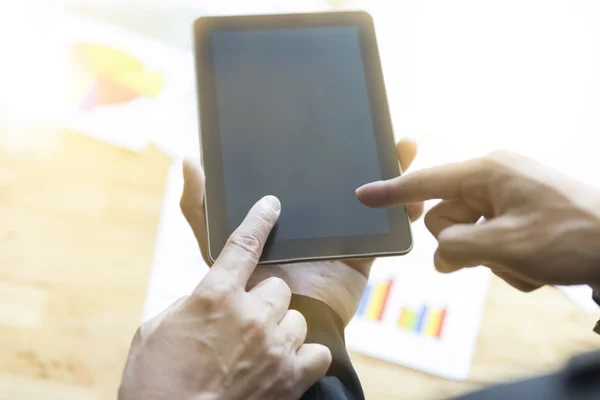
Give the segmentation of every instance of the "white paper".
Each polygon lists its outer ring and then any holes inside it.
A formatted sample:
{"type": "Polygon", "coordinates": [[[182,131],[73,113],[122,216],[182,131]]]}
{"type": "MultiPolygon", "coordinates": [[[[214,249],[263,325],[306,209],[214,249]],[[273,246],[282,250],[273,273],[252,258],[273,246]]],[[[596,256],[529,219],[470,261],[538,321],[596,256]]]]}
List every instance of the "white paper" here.
{"type": "Polygon", "coordinates": [[[169,129],[162,123],[180,98],[193,86],[193,59],[191,54],[173,49],[160,43],[107,24],[72,14],[56,16],[57,37],[62,46],[64,91],[56,98],[62,105],[55,116],[59,123],[78,131],[126,149],[136,151],[142,150],[157,131],[169,129]],[[73,57],[75,45],[79,50],[78,57],[73,57]]]}
{"type": "Polygon", "coordinates": [[[208,267],[204,261],[197,243],[192,231],[180,210],[179,203],[183,187],[183,180],[180,162],[175,162],[169,172],[157,237],[154,256],[143,315],[143,320],[145,321],[157,315],[181,297],[190,294],[208,271],[208,267]]]}
{"type": "Polygon", "coordinates": [[[599,310],[599,306],[593,301],[592,296],[592,290],[589,286],[585,285],[579,285],[575,286],[556,286],[562,292],[574,303],[586,313],[597,313],[599,310]]]}
{"type": "MultiPolygon", "coordinates": [[[[423,222],[413,223],[414,247],[411,253],[402,257],[380,258],[375,263],[368,283],[373,287],[388,280],[393,281],[383,314],[380,321],[369,318],[368,313],[361,316],[357,314],[346,329],[346,341],[348,349],[388,361],[451,379],[464,379],[468,377],[487,294],[490,274],[488,269],[480,268],[469,269],[448,275],[438,274],[433,267],[433,255],[437,245],[435,239],[425,229],[423,222]],[[421,329],[413,327],[409,329],[398,327],[403,308],[412,311],[418,316],[424,306],[428,307],[421,329]],[[442,326],[440,337],[428,336],[426,332],[434,311],[445,310],[444,323],[431,326],[442,326]]],[[[366,298],[376,302],[371,296],[372,290],[365,293],[366,298]]]]}

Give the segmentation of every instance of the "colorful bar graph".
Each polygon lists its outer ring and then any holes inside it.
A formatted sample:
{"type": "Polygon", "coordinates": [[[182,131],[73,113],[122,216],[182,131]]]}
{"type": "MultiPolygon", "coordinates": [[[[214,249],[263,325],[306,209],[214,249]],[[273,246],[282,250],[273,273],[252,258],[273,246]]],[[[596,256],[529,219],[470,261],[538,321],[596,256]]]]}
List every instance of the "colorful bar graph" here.
{"type": "Polygon", "coordinates": [[[359,305],[357,315],[373,321],[381,321],[383,317],[393,282],[391,279],[380,283],[368,285],[359,305]]]}
{"type": "Polygon", "coordinates": [[[427,305],[423,305],[418,311],[405,307],[401,308],[398,324],[399,328],[428,337],[441,338],[443,331],[446,314],[446,309],[430,309],[427,305]]]}

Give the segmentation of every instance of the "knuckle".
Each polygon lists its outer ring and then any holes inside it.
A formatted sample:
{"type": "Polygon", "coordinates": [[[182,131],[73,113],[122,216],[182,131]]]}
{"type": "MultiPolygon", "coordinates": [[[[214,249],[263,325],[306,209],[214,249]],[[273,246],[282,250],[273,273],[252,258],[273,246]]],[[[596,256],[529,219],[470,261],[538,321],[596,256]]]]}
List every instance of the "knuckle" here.
{"type": "Polygon", "coordinates": [[[259,315],[252,315],[254,316],[249,316],[243,319],[242,324],[242,329],[249,335],[256,339],[264,340],[266,337],[266,329],[265,322],[263,317],[259,315]]]}
{"type": "Polygon", "coordinates": [[[195,303],[211,308],[214,308],[226,302],[234,292],[235,288],[233,284],[225,280],[221,280],[214,283],[209,287],[203,290],[194,292],[192,296],[195,303]]]}
{"type": "Polygon", "coordinates": [[[280,345],[273,345],[268,348],[268,349],[266,353],[266,356],[270,363],[275,364],[277,364],[281,362],[285,359],[287,352],[284,346],[280,345]]]}
{"type": "Polygon", "coordinates": [[[231,247],[239,249],[243,253],[248,255],[253,259],[259,259],[261,254],[262,242],[255,233],[238,233],[233,235],[229,238],[228,243],[231,247]]]}
{"type": "Polygon", "coordinates": [[[287,333],[284,338],[284,341],[283,341],[286,345],[286,346],[290,347],[299,340],[299,337],[300,333],[296,334],[292,333],[287,333]]]}
{"type": "Polygon", "coordinates": [[[196,293],[192,296],[193,300],[191,303],[197,306],[201,306],[204,309],[213,309],[217,307],[222,301],[219,297],[220,296],[213,293],[205,292],[199,292],[201,293],[196,293]]]}

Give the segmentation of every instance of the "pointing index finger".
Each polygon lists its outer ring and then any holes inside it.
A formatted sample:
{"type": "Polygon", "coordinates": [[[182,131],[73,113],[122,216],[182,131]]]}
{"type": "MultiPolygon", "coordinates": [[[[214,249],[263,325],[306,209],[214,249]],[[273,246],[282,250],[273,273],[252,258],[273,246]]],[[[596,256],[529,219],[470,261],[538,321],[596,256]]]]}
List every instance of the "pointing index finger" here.
{"type": "Polygon", "coordinates": [[[461,185],[466,177],[478,170],[473,161],[468,161],[429,168],[407,174],[385,181],[380,181],[367,184],[357,189],[356,194],[359,200],[368,207],[379,208],[400,204],[419,202],[432,199],[450,199],[460,197],[461,185]]]}
{"type": "Polygon", "coordinates": [[[244,287],[259,261],[264,246],[271,231],[278,219],[281,207],[279,200],[273,196],[266,196],[253,206],[241,224],[230,237],[208,274],[222,274],[232,278],[234,284],[244,287]]]}

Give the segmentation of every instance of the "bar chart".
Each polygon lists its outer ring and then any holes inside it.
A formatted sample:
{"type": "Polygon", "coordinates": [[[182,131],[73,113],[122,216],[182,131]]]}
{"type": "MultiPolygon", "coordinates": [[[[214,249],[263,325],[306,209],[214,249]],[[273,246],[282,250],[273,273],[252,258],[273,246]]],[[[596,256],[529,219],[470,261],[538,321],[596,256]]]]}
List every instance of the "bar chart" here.
{"type": "Polygon", "coordinates": [[[364,293],[357,311],[357,316],[365,318],[372,321],[381,321],[383,317],[393,283],[393,279],[389,279],[376,283],[369,283],[364,293]]]}
{"type": "MultiPolygon", "coordinates": [[[[402,306],[397,314],[396,328],[416,334],[421,336],[440,339],[442,336],[447,312],[446,308],[435,308],[423,303],[423,305],[417,308],[402,306]]],[[[357,311],[356,316],[363,319],[374,322],[379,322],[383,320],[393,286],[393,279],[386,279],[378,282],[369,283],[362,298],[357,311]]]]}

